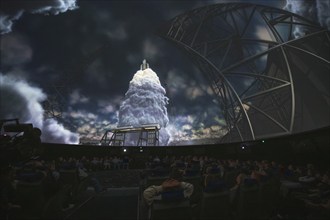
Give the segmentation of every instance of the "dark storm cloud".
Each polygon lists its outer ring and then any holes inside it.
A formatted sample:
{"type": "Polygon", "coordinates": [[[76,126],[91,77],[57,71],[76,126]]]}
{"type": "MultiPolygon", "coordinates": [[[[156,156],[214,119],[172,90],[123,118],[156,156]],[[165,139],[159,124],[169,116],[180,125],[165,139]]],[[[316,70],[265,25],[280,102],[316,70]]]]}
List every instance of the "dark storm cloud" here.
{"type": "Polygon", "coordinates": [[[81,109],[76,109],[70,108],[70,111],[65,112],[63,115],[63,119],[69,121],[75,125],[75,132],[79,133],[80,137],[80,140],[100,140],[104,134],[106,130],[112,129],[117,127],[118,112],[112,111],[111,107],[106,108],[106,107],[99,109],[104,109],[108,111],[102,113],[98,112],[94,113],[87,110],[81,109]]]}
{"type": "Polygon", "coordinates": [[[97,102],[97,112],[103,114],[107,115],[112,114],[118,111],[119,109],[119,107],[124,99],[124,93],[122,96],[116,95],[115,95],[110,98],[109,97],[106,99],[99,99],[97,102]]]}
{"type": "Polygon", "coordinates": [[[4,0],[1,2],[0,17],[0,34],[4,34],[9,33],[12,29],[12,27],[16,20],[20,19],[24,12],[30,13],[43,14],[47,15],[49,14],[56,15],[65,12],[69,10],[73,10],[77,8],[76,0],[49,0],[35,1],[27,0],[29,1],[15,0],[4,0]]]}
{"type": "Polygon", "coordinates": [[[329,1],[323,0],[325,1],[319,0],[317,0],[316,5],[318,13],[317,14],[318,20],[320,24],[324,27],[326,27],[329,31],[330,29],[330,1],[328,0],[329,1]]]}
{"type": "Polygon", "coordinates": [[[15,33],[16,34],[7,35],[3,36],[1,40],[1,65],[8,66],[17,66],[30,62],[32,58],[33,52],[33,50],[30,45],[27,39],[22,35],[15,33]]]}
{"type": "Polygon", "coordinates": [[[69,99],[69,103],[70,105],[74,105],[78,103],[84,103],[84,104],[88,103],[90,99],[89,98],[85,96],[80,93],[80,90],[77,89],[73,91],[70,95],[69,99]]]}
{"type": "Polygon", "coordinates": [[[170,99],[170,104],[168,108],[169,116],[169,124],[168,129],[171,136],[170,145],[183,144],[192,144],[198,140],[212,138],[219,138],[225,134],[221,131],[225,123],[221,118],[221,111],[214,94],[207,81],[202,76],[199,71],[193,68],[187,73],[179,69],[174,68],[168,72],[166,82],[168,83],[166,89],[168,96],[170,99]]]}

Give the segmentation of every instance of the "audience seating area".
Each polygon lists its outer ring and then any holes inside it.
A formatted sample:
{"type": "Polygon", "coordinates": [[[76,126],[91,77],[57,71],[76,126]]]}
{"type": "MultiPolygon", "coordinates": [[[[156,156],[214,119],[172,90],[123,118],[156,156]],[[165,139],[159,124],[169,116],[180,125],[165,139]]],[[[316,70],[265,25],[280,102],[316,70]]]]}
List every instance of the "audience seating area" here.
{"type": "MultiPolygon", "coordinates": [[[[151,156],[144,161],[145,169],[137,169],[131,166],[132,157],[114,155],[110,156],[89,158],[85,156],[78,159],[73,157],[67,158],[61,157],[51,160],[34,159],[18,164],[11,164],[11,167],[4,169],[1,176],[2,202],[1,219],[68,219],[96,196],[105,193],[109,190],[124,189],[120,187],[139,187],[137,195],[138,204],[135,211],[137,220],[182,219],[202,220],[206,219],[251,220],[302,219],[328,219],[329,213],[330,190],[329,169],[308,164],[303,165],[281,164],[271,161],[229,160],[204,156],[151,156]],[[194,190],[190,198],[168,195],[162,199],[154,200],[150,206],[144,201],[143,191],[152,185],[161,185],[168,177],[173,168],[181,170],[183,174],[182,181],[193,184],[194,190]]],[[[130,212],[123,207],[121,212],[130,212]]],[[[96,220],[98,215],[94,215],[96,220]]]]}

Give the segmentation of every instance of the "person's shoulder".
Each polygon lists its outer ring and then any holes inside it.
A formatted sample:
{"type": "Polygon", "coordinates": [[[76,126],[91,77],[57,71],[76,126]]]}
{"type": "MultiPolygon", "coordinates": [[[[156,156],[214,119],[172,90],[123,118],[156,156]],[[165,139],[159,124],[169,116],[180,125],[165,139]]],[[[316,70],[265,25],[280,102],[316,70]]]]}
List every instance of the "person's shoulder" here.
{"type": "Polygon", "coordinates": [[[181,186],[184,187],[190,186],[193,187],[193,184],[192,184],[188,182],[183,182],[185,181],[181,182],[181,186]]]}

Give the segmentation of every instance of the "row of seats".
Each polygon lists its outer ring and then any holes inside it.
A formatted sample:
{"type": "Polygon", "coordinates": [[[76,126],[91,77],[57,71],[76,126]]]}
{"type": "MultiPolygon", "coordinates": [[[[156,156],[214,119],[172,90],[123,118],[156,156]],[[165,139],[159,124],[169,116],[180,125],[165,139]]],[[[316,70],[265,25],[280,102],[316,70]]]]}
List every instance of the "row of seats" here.
{"type": "MultiPolygon", "coordinates": [[[[202,220],[217,219],[246,220],[269,219],[279,200],[279,196],[280,182],[278,178],[273,178],[263,182],[250,184],[247,183],[240,186],[235,192],[228,189],[218,192],[212,192],[208,193],[203,190],[201,175],[194,177],[185,177],[183,181],[188,182],[194,185],[194,192],[189,200],[163,201],[154,201],[154,202],[151,208],[150,220],[173,219],[198,219],[202,220]]],[[[167,177],[148,177],[143,188],[145,188],[151,185],[160,185],[167,177]]]]}
{"type": "Polygon", "coordinates": [[[11,219],[63,219],[65,212],[63,211],[69,203],[73,203],[77,202],[80,198],[81,194],[87,189],[89,183],[89,179],[87,178],[79,182],[76,171],[70,170],[72,171],[60,171],[60,177],[61,187],[54,194],[49,197],[46,196],[44,189],[45,185],[43,180],[34,183],[29,182],[19,181],[16,187],[16,194],[18,203],[21,207],[21,209],[17,210],[8,217],[11,219]]]}

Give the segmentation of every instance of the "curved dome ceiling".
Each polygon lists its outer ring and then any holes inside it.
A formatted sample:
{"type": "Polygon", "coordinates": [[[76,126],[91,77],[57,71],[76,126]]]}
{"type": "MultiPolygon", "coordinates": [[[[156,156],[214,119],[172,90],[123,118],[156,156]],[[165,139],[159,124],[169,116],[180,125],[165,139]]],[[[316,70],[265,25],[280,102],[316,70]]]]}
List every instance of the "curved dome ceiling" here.
{"type": "Polygon", "coordinates": [[[210,81],[214,92],[217,96],[227,125],[228,132],[221,142],[229,142],[246,141],[301,132],[329,126],[330,122],[330,38],[329,31],[325,30],[316,24],[300,16],[287,11],[265,6],[241,3],[229,3],[212,5],[195,9],[177,16],[164,24],[159,30],[159,35],[172,42],[184,51],[207,77],[210,81]]]}

